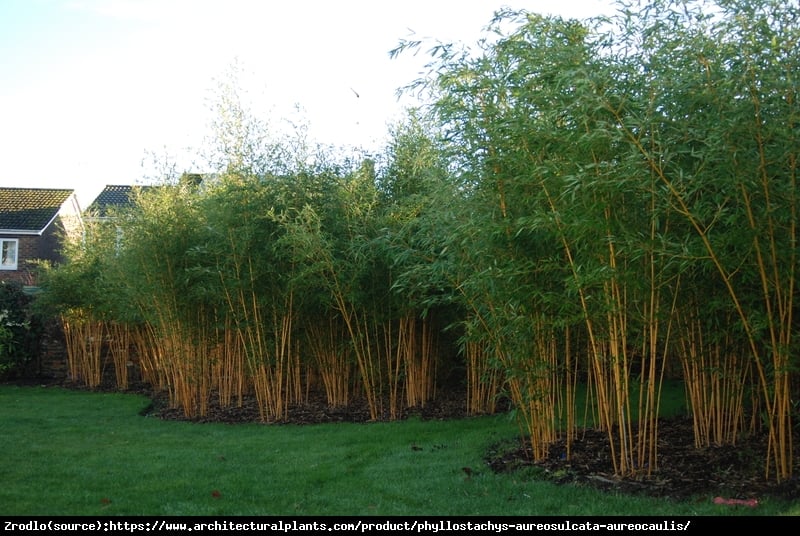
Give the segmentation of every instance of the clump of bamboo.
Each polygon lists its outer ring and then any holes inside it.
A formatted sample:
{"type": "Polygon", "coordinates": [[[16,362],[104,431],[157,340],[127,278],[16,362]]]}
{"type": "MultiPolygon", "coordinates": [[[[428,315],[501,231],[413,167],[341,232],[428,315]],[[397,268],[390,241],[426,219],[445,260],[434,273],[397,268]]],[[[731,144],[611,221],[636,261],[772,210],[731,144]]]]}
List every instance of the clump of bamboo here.
{"type": "Polygon", "coordinates": [[[128,388],[128,365],[130,361],[130,349],[132,338],[129,325],[116,322],[111,322],[107,324],[108,344],[108,349],[114,366],[115,378],[117,387],[124,390],[128,388]]]}
{"type": "Polygon", "coordinates": [[[405,375],[405,382],[406,402],[409,407],[423,407],[435,395],[435,375],[436,371],[435,350],[435,338],[432,331],[430,315],[418,321],[412,313],[400,318],[400,332],[406,336],[399,339],[400,351],[403,359],[405,375]]]}
{"type": "Polygon", "coordinates": [[[745,389],[751,379],[751,361],[741,357],[741,351],[734,348],[729,340],[709,341],[696,311],[685,313],[682,325],[682,335],[679,346],[679,355],[682,365],[688,400],[690,404],[694,427],[695,446],[700,447],[714,445],[735,444],[745,424],[745,389]]]}
{"type": "Polygon", "coordinates": [[[464,354],[466,361],[467,382],[466,389],[466,396],[467,412],[473,415],[488,413],[495,413],[497,399],[502,387],[502,374],[499,368],[495,366],[490,358],[491,354],[485,344],[475,341],[465,341],[464,346],[464,354]]]}
{"type": "Polygon", "coordinates": [[[154,339],[159,352],[159,364],[163,369],[172,407],[180,407],[186,417],[206,416],[211,392],[211,344],[203,328],[204,315],[198,311],[196,321],[190,326],[188,322],[179,320],[174,305],[165,300],[156,308],[158,323],[154,328],[155,335],[154,339]]]}
{"type": "MultiPolygon", "coordinates": [[[[465,343],[465,353],[474,360],[468,367],[468,401],[483,404],[493,408],[501,385],[506,389],[511,402],[516,409],[521,433],[529,439],[534,461],[542,460],[548,455],[550,444],[558,438],[558,425],[556,404],[560,397],[558,391],[561,385],[558,379],[559,368],[559,357],[552,339],[553,332],[545,327],[542,319],[535,320],[532,325],[527,320],[517,319],[528,324],[526,334],[518,333],[512,336],[513,340],[495,330],[491,330],[485,316],[476,307],[473,319],[479,326],[480,335],[470,331],[465,343]]],[[[473,324],[467,323],[468,330],[473,330],[473,324]]]]}
{"type": "Polygon", "coordinates": [[[84,312],[74,310],[61,315],[62,326],[65,337],[69,374],[74,381],[80,381],[90,388],[98,387],[102,381],[104,365],[102,353],[105,330],[105,323],[95,320],[84,312]]]}
{"type": "Polygon", "coordinates": [[[378,420],[383,412],[383,401],[381,397],[382,377],[380,362],[376,359],[373,341],[374,336],[370,336],[369,321],[365,315],[363,321],[359,320],[359,316],[346,301],[343,296],[336,296],[340,311],[343,315],[352,342],[360,379],[368,405],[371,420],[378,420]]]}
{"type": "Polygon", "coordinates": [[[285,400],[283,384],[286,373],[285,369],[289,346],[288,341],[289,333],[284,333],[282,338],[275,341],[275,351],[271,348],[262,324],[260,311],[258,306],[254,304],[251,309],[245,309],[246,318],[245,325],[238,330],[239,336],[246,355],[250,375],[252,379],[257,403],[261,420],[265,422],[276,420],[284,416],[288,406],[285,400]]]}
{"type": "Polygon", "coordinates": [[[349,404],[352,372],[352,358],[351,351],[347,344],[347,336],[338,320],[330,317],[326,322],[322,320],[309,322],[306,327],[307,339],[306,343],[321,379],[325,391],[327,403],[333,407],[343,407],[349,404]]]}
{"type": "Polygon", "coordinates": [[[197,358],[196,348],[187,340],[174,332],[162,334],[158,342],[164,356],[169,356],[164,362],[167,375],[171,406],[180,407],[186,417],[205,416],[207,405],[206,400],[199,396],[202,389],[202,378],[197,378],[197,372],[195,368],[195,362],[197,358]]]}
{"type": "Polygon", "coordinates": [[[507,371],[506,385],[511,399],[520,414],[528,433],[534,459],[541,460],[548,456],[550,446],[559,436],[557,404],[563,384],[559,376],[561,369],[559,365],[560,359],[553,331],[547,327],[542,319],[535,319],[533,323],[533,339],[529,348],[530,355],[525,359],[511,359],[507,353],[500,353],[499,357],[504,363],[507,371]]]}
{"type": "Polygon", "coordinates": [[[165,369],[161,362],[161,353],[156,343],[155,335],[150,324],[144,324],[131,329],[130,333],[137,358],[142,378],[147,383],[154,387],[158,391],[162,391],[167,389],[167,379],[165,373],[165,369]]]}
{"type": "Polygon", "coordinates": [[[396,341],[393,332],[394,322],[390,320],[380,327],[383,332],[383,344],[379,347],[382,353],[386,364],[385,368],[387,372],[389,414],[389,418],[393,420],[399,417],[400,413],[400,395],[401,379],[403,372],[403,357],[408,341],[404,329],[404,323],[400,322],[397,330],[396,341]]]}
{"type": "Polygon", "coordinates": [[[212,374],[212,383],[217,392],[220,406],[224,408],[233,405],[234,398],[238,407],[242,406],[245,392],[248,385],[245,368],[245,353],[240,339],[228,320],[225,327],[218,336],[218,341],[211,350],[212,374]]]}
{"type": "Polygon", "coordinates": [[[293,290],[287,282],[292,268],[288,263],[282,268],[275,268],[281,259],[266,263],[255,252],[263,255],[266,251],[251,251],[243,247],[234,233],[230,231],[229,240],[231,265],[219,271],[221,295],[226,305],[225,361],[229,363],[229,375],[237,386],[241,386],[246,376],[253,388],[261,420],[265,422],[285,419],[291,403],[303,399],[302,371],[297,341],[294,335],[296,315],[293,290]]]}

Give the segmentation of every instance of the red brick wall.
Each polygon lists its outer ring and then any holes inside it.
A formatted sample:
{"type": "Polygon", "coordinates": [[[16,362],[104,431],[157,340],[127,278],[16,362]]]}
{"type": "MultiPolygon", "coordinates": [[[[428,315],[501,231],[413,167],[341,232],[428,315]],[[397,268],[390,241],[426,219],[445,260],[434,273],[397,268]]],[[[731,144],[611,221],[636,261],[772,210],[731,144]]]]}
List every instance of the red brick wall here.
{"type": "Polygon", "coordinates": [[[0,238],[16,238],[18,242],[18,259],[17,270],[0,270],[0,280],[17,282],[26,285],[37,285],[34,260],[48,260],[56,263],[62,261],[60,237],[63,227],[58,220],[54,225],[50,226],[41,236],[35,235],[0,235],[0,238]]]}
{"type": "Polygon", "coordinates": [[[35,258],[38,248],[37,241],[41,238],[37,236],[20,236],[2,235],[1,238],[18,238],[17,265],[17,270],[0,270],[0,280],[17,282],[26,285],[34,285],[32,271],[26,259],[35,258]]]}

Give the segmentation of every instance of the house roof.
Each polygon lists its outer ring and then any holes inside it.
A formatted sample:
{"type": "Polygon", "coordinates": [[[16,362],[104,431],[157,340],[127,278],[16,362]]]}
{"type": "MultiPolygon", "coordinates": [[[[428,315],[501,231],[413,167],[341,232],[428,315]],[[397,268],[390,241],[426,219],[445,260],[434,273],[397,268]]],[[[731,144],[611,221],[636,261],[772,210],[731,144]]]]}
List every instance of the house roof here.
{"type": "Polygon", "coordinates": [[[110,217],[113,209],[128,207],[133,205],[133,196],[134,188],[151,188],[147,186],[115,185],[107,185],[89,206],[86,212],[96,217],[110,217]]]}
{"type": "Polygon", "coordinates": [[[64,204],[75,191],[71,189],[12,188],[0,187],[0,233],[13,234],[40,233],[45,230],[56,217],[64,204]]]}

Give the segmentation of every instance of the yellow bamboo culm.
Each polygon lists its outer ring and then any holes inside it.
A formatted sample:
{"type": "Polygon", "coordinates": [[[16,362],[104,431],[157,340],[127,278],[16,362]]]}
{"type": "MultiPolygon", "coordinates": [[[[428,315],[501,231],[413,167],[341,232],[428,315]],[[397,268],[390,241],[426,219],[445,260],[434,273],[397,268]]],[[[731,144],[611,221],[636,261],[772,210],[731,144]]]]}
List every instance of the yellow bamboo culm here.
{"type": "Polygon", "coordinates": [[[221,342],[216,343],[211,350],[212,382],[214,387],[217,392],[220,406],[224,408],[234,405],[242,407],[247,384],[247,379],[244,362],[245,362],[244,351],[234,329],[230,325],[228,320],[217,339],[221,342]]]}
{"type": "MultiPolygon", "coordinates": [[[[617,277],[613,276],[605,285],[607,299],[609,304],[607,314],[608,352],[610,373],[609,378],[612,385],[614,405],[607,411],[615,413],[613,421],[608,424],[613,425],[617,432],[617,470],[619,475],[632,475],[639,471],[634,459],[636,451],[635,445],[636,439],[634,428],[635,421],[631,410],[630,362],[628,354],[628,320],[627,315],[628,307],[626,290],[617,277]]],[[[613,240],[609,240],[609,266],[612,270],[617,271],[617,256],[613,240]]],[[[609,427],[609,439],[612,443],[615,439],[613,429],[609,427]]]]}
{"type": "Polygon", "coordinates": [[[288,361],[288,374],[286,383],[287,397],[289,404],[304,404],[308,402],[307,394],[309,389],[308,382],[309,375],[308,372],[310,367],[301,360],[301,354],[299,342],[293,339],[288,348],[288,352],[286,357],[288,361]]]}
{"type": "Polygon", "coordinates": [[[383,336],[383,342],[381,348],[386,364],[388,391],[389,419],[394,420],[400,416],[400,394],[401,378],[403,371],[404,356],[408,351],[408,325],[403,321],[398,322],[397,335],[393,333],[394,322],[390,320],[382,326],[383,336]]]}
{"type": "Polygon", "coordinates": [[[432,333],[430,316],[419,320],[410,314],[400,319],[401,324],[407,325],[403,331],[406,335],[404,344],[401,344],[405,375],[406,404],[410,407],[423,407],[435,394],[435,364],[435,340],[432,333]],[[419,323],[420,330],[416,329],[419,323]]]}
{"type": "Polygon", "coordinates": [[[350,398],[350,389],[353,370],[351,353],[346,345],[346,334],[340,323],[332,317],[326,322],[309,322],[305,330],[308,335],[306,343],[308,346],[317,371],[320,376],[328,404],[333,407],[343,407],[348,405],[350,398]]]}
{"type": "Polygon", "coordinates": [[[292,297],[290,293],[281,313],[273,307],[266,324],[263,315],[262,306],[254,292],[247,298],[241,291],[236,303],[230,302],[244,320],[242,327],[237,329],[237,337],[245,355],[259,410],[261,421],[268,422],[285,419],[292,401],[300,401],[303,395],[302,378],[298,348],[292,337],[293,324],[292,297]]]}
{"type": "Polygon", "coordinates": [[[79,357],[82,350],[82,345],[80,341],[80,336],[76,320],[72,320],[66,315],[61,315],[61,319],[62,329],[65,337],[68,371],[70,379],[74,381],[79,381],[81,377],[81,365],[79,357]]]}
{"type": "MultiPolygon", "coordinates": [[[[517,408],[528,434],[533,457],[536,461],[548,457],[550,445],[559,438],[558,406],[561,390],[566,387],[561,384],[562,380],[559,376],[559,357],[555,334],[542,318],[534,320],[532,345],[530,359],[522,360],[522,366],[517,365],[514,373],[507,381],[512,401],[517,408]]],[[[514,365],[509,361],[505,366],[510,367],[514,365]]]]}
{"type": "Polygon", "coordinates": [[[466,359],[467,381],[467,413],[474,415],[495,413],[497,398],[502,386],[502,372],[490,362],[490,354],[483,343],[472,341],[467,341],[464,346],[464,354],[466,359]]]}
{"type": "Polygon", "coordinates": [[[517,371],[507,379],[506,383],[511,401],[516,409],[520,426],[528,437],[531,448],[533,460],[538,461],[545,459],[548,454],[549,446],[553,439],[553,431],[550,425],[552,421],[552,412],[549,403],[548,395],[541,391],[541,379],[536,371],[530,369],[523,371],[517,371]]]}
{"type": "Polygon", "coordinates": [[[167,381],[164,373],[164,369],[161,363],[159,349],[155,342],[155,336],[151,325],[147,324],[146,325],[138,326],[131,328],[131,336],[136,357],[138,362],[142,380],[150,385],[157,391],[161,391],[166,390],[167,381]]]}
{"type": "MultiPolygon", "coordinates": [[[[347,323],[358,367],[359,377],[370,412],[370,419],[374,421],[379,419],[383,413],[383,401],[381,397],[381,369],[380,364],[376,358],[373,343],[374,337],[371,333],[368,320],[360,321],[356,312],[351,314],[343,314],[347,323]]],[[[348,310],[346,306],[339,309],[344,313],[348,310]]]]}
{"type": "Polygon", "coordinates": [[[239,305],[245,321],[244,327],[238,329],[239,336],[246,353],[249,371],[252,381],[261,420],[265,422],[273,421],[279,417],[281,409],[281,402],[280,395],[276,394],[275,370],[268,362],[269,357],[267,345],[269,343],[265,340],[259,310],[255,295],[250,303],[242,294],[239,299],[239,305]]]}
{"type": "Polygon", "coordinates": [[[292,298],[290,293],[287,302],[287,306],[284,313],[273,312],[274,350],[275,361],[278,365],[280,373],[277,378],[281,381],[281,391],[280,396],[284,399],[282,403],[282,415],[285,419],[289,406],[293,403],[303,402],[302,371],[297,344],[294,342],[293,327],[292,298]]]}
{"type": "Polygon", "coordinates": [[[126,390],[129,384],[128,365],[130,361],[130,350],[132,339],[129,325],[116,322],[111,322],[107,324],[108,346],[114,368],[116,384],[117,388],[126,390]]]}
{"type": "Polygon", "coordinates": [[[262,364],[252,363],[250,373],[252,378],[257,405],[261,421],[266,422],[274,421],[280,409],[274,407],[275,398],[272,393],[273,385],[269,368],[262,364]]]}
{"type": "Polygon", "coordinates": [[[87,387],[94,388],[100,385],[102,381],[104,361],[102,357],[105,329],[104,323],[95,320],[83,311],[72,311],[61,316],[62,327],[65,337],[68,366],[71,379],[84,383],[87,387]]]}
{"type": "Polygon", "coordinates": [[[191,418],[206,415],[212,387],[211,356],[212,345],[205,333],[197,328],[203,325],[201,318],[191,327],[184,322],[172,319],[177,317],[164,310],[160,316],[158,325],[154,330],[157,334],[155,338],[159,366],[163,371],[167,390],[170,396],[170,406],[181,408],[185,416],[191,418]]]}
{"type": "Polygon", "coordinates": [[[735,444],[745,426],[745,404],[746,386],[751,383],[751,361],[742,359],[733,342],[727,339],[711,343],[707,342],[699,317],[699,310],[686,313],[679,342],[679,352],[693,421],[695,444],[697,448],[715,445],[735,444]]]}

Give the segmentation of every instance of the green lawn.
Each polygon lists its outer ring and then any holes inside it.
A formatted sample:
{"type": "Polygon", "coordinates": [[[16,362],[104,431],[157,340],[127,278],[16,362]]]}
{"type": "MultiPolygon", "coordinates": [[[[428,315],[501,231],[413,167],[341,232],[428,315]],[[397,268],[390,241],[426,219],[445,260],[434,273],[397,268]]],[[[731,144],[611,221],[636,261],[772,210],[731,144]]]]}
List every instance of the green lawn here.
{"type": "Polygon", "coordinates": [[[489,445],[518,435],[518,427],[508,416],[500,415],[449,421],[412,420],[363,424],[344,423],[316,425],[210,424],[164,421],[139,414],[150,402],[139,395],[74,391],[53,387],[23,387],[0,384],[0,482],[0,513],[7,515],[290,516],[430,515],[435,516],[591,516],[800,515],[800,503],[787,504],[765,499],[757,509],[740,509],[713,504],[710,497],[679,503],[653,499],[606,494],[589,488],[557,485],[537,480],[533,471],[502,475],[492,474],[481,461],[489,445]],[[471,478],[462,468],[472,468],[471,478]]]}

